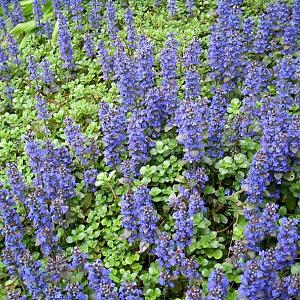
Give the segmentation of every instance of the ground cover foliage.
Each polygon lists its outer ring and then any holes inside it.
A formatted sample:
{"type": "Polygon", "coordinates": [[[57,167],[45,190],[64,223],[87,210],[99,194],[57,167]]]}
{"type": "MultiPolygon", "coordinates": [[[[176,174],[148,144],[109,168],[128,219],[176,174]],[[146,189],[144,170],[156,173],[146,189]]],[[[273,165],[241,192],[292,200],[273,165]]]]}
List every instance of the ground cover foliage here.
{"type": "Polygon", "coordinates": [[[55,0],[11,1],[1,0],[0,44],[0,180],[0,299],[190,299],[250,299],[300,299],[299,231],[300,155],[300,80],[299,42],[300,34],[300,1],[193,0],[145,1],[55,0]]]}

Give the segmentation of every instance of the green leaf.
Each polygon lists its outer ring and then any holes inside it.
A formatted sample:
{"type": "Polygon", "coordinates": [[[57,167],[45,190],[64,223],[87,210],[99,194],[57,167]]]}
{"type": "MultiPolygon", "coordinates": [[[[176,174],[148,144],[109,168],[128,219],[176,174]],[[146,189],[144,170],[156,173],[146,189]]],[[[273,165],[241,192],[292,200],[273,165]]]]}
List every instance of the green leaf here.
{"type": "Polygon", "coordinates": [[[210,273],[210,270],[208,269],[203,269],[201,272],[202,276],[205,277],[209,277],[210,273]]]}
{"type": "Polygon", "coordinates": [[[86,233],[84,232],[80,232],[76,237],[77,240],[82,240],[86,237],[86,233]]]}
{"type": "Polygon", "coordinates": [[[10,33],[16,36],[18,36],[23,33],[27,33],[31,31],[36,28],[35,23],[35,21],[33,20],[30,21],[22,23],[20,23],[13,28],[10,33]]]}
{"type": "Polygon", "coordinates": [[[300,263],[298,263],[294,264],[291,268],[291,272],[293,275],[298,274],[300,274],[300,263]]]}
{"type": "Polygon", "coordinates": [[[222,258],[223,254],[222,250],[218,249],[213,252],[213,256],[215,259],[219,259],[222,258]]]}
{"type": "Polygon", "coordinates": [[[297,203],[296,198],[295,198],[292,196],[288,196],[285,200],[287,208],[291,211],[292,210],[296,207],[297,203]]]}
{"type": "Polygon", "coordinates": [[[161,189],[157,187],[153,187],[150,191],[150,195],[155,197],[156,196],[160,194],[161,193],[161,189]]]}
{"type": "Polygon", "coordinates": [[[73,237],[74,236],[69,236],[66,238],[66,242],[69,243],[73,243],[74,242],[73,237]]]}
{"type": "Polygon", "coordinates": [[[148,170],[148,166],[142,166],[140,169],[140,174],[144,175],[145,174],[146,174],[148,170]]]}
{"type": "Polygon", "coordinates": [[[15,281],[16,283],[17,278],[16,277],[11,279],[10,279],[5,282],[5,286],[9,286],[13,284],[15,281]]]}
{"type": "Polygon", "coordinates": [[[52,46],[55,46],[57,41],[58,32],[59,28],[58,25],[58,21],[56,21],[53,31],[51,39],[51,42],[52,46]]]}

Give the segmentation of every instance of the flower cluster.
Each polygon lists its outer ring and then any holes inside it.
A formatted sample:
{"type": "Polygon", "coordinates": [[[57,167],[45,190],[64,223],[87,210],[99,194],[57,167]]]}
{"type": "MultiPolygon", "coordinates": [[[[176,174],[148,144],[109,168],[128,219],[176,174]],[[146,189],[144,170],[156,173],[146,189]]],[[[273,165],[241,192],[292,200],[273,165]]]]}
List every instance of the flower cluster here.
{"type": "Polygon", "coordinates": [[[127,40],[129,48],[134,49],[136,48],[136,39],[137,39],[135,30],[133,14],[129,7],[127,8],[125,12],[125,20],[127,35],[127,40]]]}
{"type": "Polygon", "coordinates": [[[30,55],[28,59],[28,72],[31,80],[33,81],[37,81],[39,79],[38,64],[37,64],[34,56],[30,55]]]}
{"type": "Polygon", "coordinates": [[[37,112],[37,116],[41,121],[45,121],[46,120],[50,117],[47,106],[47,102],[44,97],[43,98],[41,94],[37,94],[35,98],[36,104],[35,102],[35,107],[37,112]]]}
{"type": "Polygon", "coordinates": [[[140,167],[147,163],[149,159],[149,152],[151,144],[145,132],[147,124],[145,121],[145,114],[143,110],[135,109],[132,113],[132,115],[129,121],[127,126],[128,140],[128,149],[130,158],[129,163],[129,171],[126,165],[123,169],[124,174],[133,174],[133,176],[139,175],[139,171],[140,167]]]}
{"type": "Polygon", "coordinates": [[[214,158],[220,157],[223,155],[223,151],[221,148],[221,144],[223,136],[224,129],[226,122],[226,114],[227,100],[222,90],[217,90],[214,95],[209,106],[207,115],[208,131],[208,137],[209,141],[208,144],[210,157],[211,156],[214,158]]]}
{"type": "Polygon", "coordinates": [[[168,0],[168,7],[167,5],[169,13],[172,17],[176,15],[177,13],[177,0],[168,0]]]}
{"type": "Polygon", "coordinates": [[[228,290],[229,286],[229,282],[225,275],[223,270],[221,269],[216,269],[212,271],[208,280],[208,290],[209,294],[208,295],[207,300],[214,300],[223,299],[226,297],[228,290]]]}
{"type": "Polygon", "coordinates": [[[178,90],[177,81],[177,70],[176,66],[177,62],[178,43],[173,34],[169,34],[163,50],[160,56],[160,61],[162,77],[162,85],[164,108],[164,113],[170,118],[175,111],[177,107],[177,101],[178,103],[177,94],[178,90]]]}
{"type": "Polygon", "coordinates": [[[29,294],[34,298],[38,297],[44,294],[44,291],[47,286],[44,273],[41,268],[41,263],[34,260],[23,242],[24,229],[19,215],[14,207],[15,205],[10,192],[4,189],[1,183],[0,190],[0,211],[4,224],[4,229],[1,231],[5,238],[4,242],[5,246],[2,255],[3,261],[11,275],[19,276],[25,284],[29,294]]]}
{"type": "Polygon", "coordinates": [[[78,160],[84,165],[86,165],[88,161],[87,160],[87,155],[91,154],[94,155],[96,154],[95,151],[97,152],[97,149],[93,149],[92,145],[87,145],[87,140],[83,135],[81,132],[80,126],[75,124],[71,118],[67,118],[64,120],[65,126],[65,128],[64,133],[66,137],[66,139],[69,144],[73,149],[78,160]]]}
{"type": "Polygon", "coordinates": [[[219,0],[217,11],[218,16],[217,23],[212,27],[208,52],[209,63],[212,69],[211,77],[217,80],[224,84],[224,88],[226,92],[231,91],[234,86],[236,80],[240,80],[241,74],[241,70],[243,66],[243,55],[244,51],[243,38],[240,33],[242,25],[240,17],[241,13],[240,5],[243,1],[239,0],[229,0],[231,1],[219,0]]]}
{"type": "Polygon", "coordinates": [[[144,112],[145,116],[145,121],[147,124],[147,135],[152,138],[156,138],[160,135],[163,123],[164,123],[165,117],[164,113],[163,94],[162,90],[158,88],[153,88],[155,89],[149,89],[145,97],[145,108],[144,112]]]}
{"type": "MultiPolygon", "coordinates": [[[[138,41],[137,54],[138,55],[137,64],[138,79],[140,90],[142,96],[145,96],[148,91],[153,87],[154,79],[154,69],[153,71],[154,63],[154,54],[153,47],[151,41],[144,36],[140,36],[138,41]]],[[[145,100],[145,103],[148,104],[148,101],[145,100]]]]}
{"type": "Polygon", "coordinates": [[[155,243],[154,242],[156,234],[157,226],[156,224],[158,219],[157,220],[156,212],[152,203],[148,188],[145,186],[139,186],[133,195],[133,199],[135,203],[135,215],[137,218],[136,222],[138,229],[138,238],[149,244],[155,243]]]}
{"type": "Polygon", "coordinates": [[[118,86],[123,106],[128,110],[135,105],[136,99],[139,93],[138,88],[137,82],[138,82],[137,76],[135,68],[136,68],[136,64],[132,57],[128,56],[125,50],[125,45],[119,40],[117,44],[117,49],[114,56],[115,62],[115,74],[117,78],[118,86]]]}
{"type": "Polygon", "coordinates": [[[186,202],[190,197],[189,191],[182,187],[180,187],[179,192],[180,192],[176,199],[174,199],[174,210],[173,217],[175,220],[175,232],[174,239],[179,248],[183,249],[190,245],[194,230],[194,224],[192,218],[189,213],[189,208],[186,202]]]}
{"type": "Polygon", "coordinates": [[[123,282],[119,289],[119,299],[122,300],[129,300],[127,299],[134,300],[142,300],[143,298],[141,297],[142,293],[142,291],[137,287],[136,283],[128,282],[123,282]]]}
{"type": "Polygon", "coordinates": [[[94,46],[93,36],[90,34],[88,33],[84,35],[84,51],[86,56],[89,57],[93,57],[95,55],[94,46]]]}
{"type": "Polygon", "coordinates": [[[101,11],[103,3],[101,1],[97,0],[93,0],[89,2],[90,9],[89,16],[89,24],[91,28],[91,29],[98,30],[100,25],[100,22],[102,18],[101,11]]]}
{"type": "Polygon", "coordinates": [[[114,65],[112,59],[108,53],[107,49],[106,49],[104,44],[101,40],[98,44],[98,61],[101,68],[102,73],[103,77],[104,80],[108,80],[113,72],[114,70],[114,65]]]}
{"type": "Polygon", "coordinates": [[[204,149],[202,129],[205,124],[205,119],[206,107],[200,105],[200,102],[194,102],[191,98],[187,98],[180,102],[177,110],[175,116],[175,123],[178,129],[177,130],[178,134],[177,138],[180,144],[183,144],[184,148],[184,159],[191,163],[199,162],[204,153],[204,149]]]}
{"type": "Polygon", "coordinates": [[[96,299],[117,299],[117,293],[115,285],[112,281],[109,276],[110,272],[103,266],[102,262],[99,258],[97,261],[91,264],[90,263],[86,264],[85,269],[87,270],[88,276],[89,286],[94,292],[96,299]]]}
{"type": "Polygon", "coordinates": [[[199,59],[201,52],[200,43],[196,40],[192,40],[194,41],[191,41],[189,46],[184,55],[184,65],[186,69],[185,76],[185,97],[186,99],[195,98],[199,97],[200,91],[200,79],[197,67],[200,63],[200,59],[199,59]]]}
{"type": "Polygon", "coordinates": [[[101,125],[101,129],[103,133],[103,137],[102,139],[105,144],[104,157],[106,164],[112,167],[119,165],[121,161],[120,156],[122,152],[121,148],[126,139],[126,133],[124,129],[126,125],[126,119],[124,110],[122,106],[116,106],[111,108],[108,103],[100,103],[99,116],[101,125]]]}
{"type": "Polygon", "coordinates": [[[116,35],[118,31],[116,24],[116,11],[115,4],[113,0],[108,0],[107,2],[106,0],[105,11],[105,15],[107,27],[107,30],[109,34],[110,39],[113,41],[116,39],[116,35]]]}
{"type": "Polygon", "coordinates": [[[63,14],[60,14],[58,20],[59,29],[58,34],[58,41],[61,58],[62,59],[64,68],[69,69],[73,69],[75,66],[73,55],[73,51],[71,43],[71,35],[68,28],[67,19],[63,14]]]}
{"type": "Polygon", "coordinates": [[[54,76],[52,71],[50,67],[50,63],[46,60],[48,59],[43,59],[40,64],[40,65],[42,69],[42,74],[41,78],[44,83],[48,85],[51,85],[54,81],[54,76]]]}

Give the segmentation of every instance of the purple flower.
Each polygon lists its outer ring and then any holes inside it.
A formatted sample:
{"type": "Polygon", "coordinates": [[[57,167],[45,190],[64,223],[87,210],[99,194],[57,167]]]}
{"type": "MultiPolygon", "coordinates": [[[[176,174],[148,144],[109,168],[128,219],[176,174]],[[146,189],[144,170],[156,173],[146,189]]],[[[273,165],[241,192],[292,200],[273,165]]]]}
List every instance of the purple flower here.
{"type": "Polygon", "coordinates": [[[127,128],[128,140],[128,149],[130,158],[129,162],[130,170],[125,170],[127,174],[133,174],[133,176],[139,176],[139,169],[148,162],[150,158],[149,153],[151,145],[149,139],[145,133],[146,127],[145,116],[145,112],[139,109],[135,109],[132,114],[131,118],[129,119],[127,128]]]}
{"type": "Polygon", "coordinates": [[[133,59],[126,54],[125,48],[124,44],[120,41],[118,41],[117,48],[114,56],[115,64],[115,72],[120,95],[121,99],[124,109],[128,110],[135,105],[136,99],[138,95],[138,84],[137,80],[138,80],[136,72],[136,65],[133,59]]]}
{"type": "MultiPolygon", "coordinates": [[[[2,184],[0,184],[0,212],[4,225],[2,232],[4,239],[4,245],[5,247],[2,253],[2,259],[10,275],[19,276],[27,288],[28,294],[35,298],[37,298],[42,295],[44,290],[47,286],[44,273],[41,269],[40,263],[35,261],[23,243],[23,239],[24,229],[19,215],[14,207],[15,204],[9,191],[4,189],[2,184]]],[[[16,189],[16,185],[14,183],[14,190],[16,189]]]]}
{"type": "Polygon", "coordinates": [[[3,18],[4,17],[0,17],[0,30],[2,30],[5,34],[6,30],[6,24],[3,18]]]}
{"type": "Polygon", "coordinates": [[[297,245],[299,241],[298,226],[299,221],[295,219],[289,219],[285,217],[281,219],[281,224],[278,231],[277,238],[277,243],[275,247],[275,257],[279,268],[281,269],[285,267],[290,266],[294,263],[297,257],[297,253],[298,249],[297,245]]]}
{"type": "Polygon", "coordinates": [[[155,247],[153,251],[153,252],[157,257],[157,261],[161,269],[162,268],[167,269],[171,269],[172,266],[173,268],[172,259],[175,249],[175,243],[172,239],[167,232],[161,232],[155,241],[155,247]]]}
{"type": "Polygon", "coordinates": [[[271,73],[264,62],[259,62],[255,61],[253,62],[248,62],[246,65],[245,70],[245,74],[244,87],[242,91],[243,95],[250,96],[256,96],[268,90],[267,89],[267,88],[270,83],[271,73]]]}
{"type": "Polygon", "coordinates": [[[202,189],[200,190],[204,190],[205,186],[208,181],[208,177],[205,173],[205,171],[203,168],[199,167],[195,168],[197,169],[191,168],[184,173],[185,178],[189,181],[188,182],[190,187],[192,188],[196,187],[202,189]]]}
{"type": "Polygon", "coordinates": [[[177,66],[176,68],[177,61],[178,43],[173,34],[169,34],[167,41],[166,40],[165,46],[161,53],[160,57],[160,61],[162,76],[162,85],[163,99],[164,107],[166,116],[171,117],[175,111],[177,107],[178,102],[177,95],[178,90],[177,81],[177,66]]]}
{"type": "Polygon", "coordinates": [[[68,9],[75,24],[75,29],[79,30],[82,29],[82,13],[84,10],[82,0],[67,0],[66,2],[65,0],[65,4],[68,9]]]}
{"type": "Polygon", "coordinates": [[[132,196],[135,202],[136,215],[138,220],[137,224],[138,226],[138,237],[145,242],[150,244],[154,243],[156,234],[157,226],[156,224],[158,220],[156,214],[156,212],[152,203],[148,188],[145,186],[139,186],[132,196]]]}
{"type": "Polygon", "coordinates": [[[268,51],[270,46],[269,47],[269,42],[271,34],[271,26],[272,26],[271,22],[266,14],[262,14],[259,18],[258,28],[253,45],[253,51],[258,54],[262,54],[268,51]]]}
{"type": "Polygon", "coordinates": [[[174,120],[177,127],[178,134],[177,139],[179,143],[183,145],[184,149],[184,159],[190,163],[199,162],[204,154],[203,133],[203,126],[205,123],[206,107],[195,101],[190,98],[187,98],[180,102],[176,111],[174,120]]]}
{"type": "Polygon", "coordinates": [[[25,17],[24,16],[20,5],[20,1],[18,0],[12,0],[13,8],[12,12],[8,12],[7,16],[8,15],[9,16],[12,23],[13,27],[17,26],[18,24],[23,22],[25,21],[25,17]]]}
{"type": "Polygon", "coordinates": [[[289,140],[290,148],[292,156],[294,156],[300,148],[300,117],[299,115],[295,115],[291,117],[290,124],[288,132],[289,132],[289,140]]]}
{"type": "Polygon", "coordinates": [[[53,10],[55,17],[60,16],[58,15],[62,13],[61,12],[63,5],[63,1],[61,0],[53,0],[53,10]]]}
{"type": "Polygon", "coordinates": [[[25,149],[29,157],[30,163],[34,176],[33,183],[35,190],[27,199],[26,203],[29,210],[28,218],[31,220],[36,231],[37,239],[37,244],[41,246],[41,250],[45,255],[49,255],[53,251],[57,251],[57,239],[54,225],[61,224],[64,220],[64,216],[68,210],[68,207],[65,203],[67,200],[75,196],[75,187],[76,183],[74,177],[71,173],[70,165],[71,161],[68,151],[64,148],[55,148],[53,144],[48,141],[41,143],[34,139],[34,137],[29,135],[25,139],[25,149]]]}
{"type": "Polygon", "coordinates": [[[33,8],[33,13],[36,27],[41,27],[41,20],[43,17],[43,12],[41,6],[40,0],[33,0],[32,4],[33,8]]]}
{"type": "Polygon", "coordinates": [[[268,159],[269,171],[272,171],[276,173],[285,172],[289,171],[290,169],[288,162],[289,153],[290,153],[289,147],[288,134],[287,130],[286,123],[289,118],[288,114],[284,110],[283,108],[280,108],[280,104],[272,108],[270,107],[268,112],[264,113],[264,118],[262,121],[263,132],[263,136],[261,140],[261,148],[264,149],[268,159]]]}
{"type": "Polygon", "coordinates": [[[37,112],[37,116],[41,121],[45,121],[46,120],[50,117],[47,107],[47,101],[43,98],[41,94],[37,94],[35,97],[35,107],[37,112]]]}
{"type": "Polygon", "coordinates": [[[89,263],[85,266],[88,276],[87,278],[89,287],[92,289],[95,295],[96,299],[111,299],[109,300],[117,299],[118,297],[115,285],[109,277],[110,271],[104,267],[103,266],[102,262],[99,258],[97,261],[93,263],[89,263]]]}
{"type": "Polygon", "coordinates": [[[80,251],[80,249],[76,246],[75,246],[72,251],[72,258],[70,266],[71,270],[84,267],[85,263],[86,265],[88,255],[80,251]]]}
{"type": "Polygon", "coordinates": [[[130,235],[129,240],[131,243],[136,237],[136,236],[138,229],[138,218],[136,209],[136,205],[135,201],[133,197],[133,193],[130,191],[123,195],[120,204],[121,208],[122,222],[122,226],[123,226],[125,230],[127,230],[130,235]]]}
{"type": "Polygon", "coordinates": [[[196,214],[201,212],[203,213],[207,211],[205,204],[199,192],[195,189],[193,189],[191,195],[190,193],[189,202],[189,215],[192,216],[196,214]]]}
{"type": "Polygon", "coordinates": [[[8,69],[7,60],[8,62],[8,57],[5,52],[4,49],[5,48],[0,47],[0,71],[7,71],[8,69]]]}
{"type": "Polygon", "coordinates": [[[200,288],[196,286],[192,285],[188,287],[186,294],[186,300],[197,300],[202,299],[202,292],[200,288]]]}
{"type": "Polygon", "coordinates": [[[13,86],[12,88],[9,84],[6,84],[4,93],[7,98],[7,99],[11,101],[13,98],[14,90],[13,86]]]}
{"type": "Polygon", "coordinates": [[[285,284],[287,288],[287,292],[290,297],[294,297],[296,299],[300,297],[300,278],[299,274],[294,274],[296,275],[291,275],[286,278],[285,280],[285,284]]]}
{"type": "Polygon", "coordinates": [[[50,63],[45,58],[41,61],[40,65],[42,69],[42,75],[41,77],[42,81],[48,85],[50,85],[54,82],[54,78],[52,70],[50,68],[50,63]]]}
{"type": "Polygon", "coordinates": [[[132,11],[128,8],[125,11],[125,21],[127,36],[128,47],[131,49],[135,49],[136,47],[136,40],[137,40],[135,28],[134,23],[134,19],[132,11]]]}
{"type": "Polygon", "coordinates": [[[189,279],[190,282],[196,279],[198,279],[198,281],[201,277],[199,271],[198,272],[199,264],[192,258],[185,258],[181,263],[180,267],[181,273],[184,276],[189,279]]]}
{"type": "Polygon", "coordinates": [[[122,152],[121,148],[126,139],[126,130],[125,132],[126,124],[126,119],[125,115],[124,110],[121,106],[117,106],[110,108],[108,103],[103,102],[100,103],[99,116],[103,136],[102,140],[104,144],[105,148],[104,153],[104,159],[106,164],[113,168],[121,163],[120,156],[122,152]]]}
{"type": "Polygon", "coordinates": [[[116,11],[115,4],[113,0],[107,0],[105,6],[105,17],[107,26],[107,30],[110,38],[114,46],[114,41],[116,38],[116,34],[117,36],[118,29],[116,25],[116,11]]]}
{"type": "Polygon", "coordinates": [[[209,277],[208,282],[207,289],[208,287],[208,295],[206,299],[209,300],[216,300],[223,299],[226,297],[228,290],[229,286],[229,282],[225,275],[223,270],[219,269],[214,269],[216,270],[213,270],[209,277]]]}
{"type": "Polygon", "coordinates": [[[59,28],[58,33],[58,41],[60,53],[61,58],[63,62],[63,67],[67,69],[71,70],[75,68],[75,65],[73,56],[73,52],[71,43],[72,39],[71,40],[71,35],[68,28],[67,19],[62,13],[60,13],[58,19],[58,24],[59,28]]]}
{"type": "Polygon", "coordinates": [[[89,14],[89,18],[88,18],[91,29],[98,30],[100,25],[100,22],[102,18],[101,11],[103,3],[101,1],[97,0],[93,0],[89,2],[90,11],[89,14]]]}
{"type": "Polygon", "coordinates": [[[142,296],[142,290],[138,288],[136,283],[128,282],[123,282],[120,287],[119,290],[119,299],[122,300],[141,300],[144,299],[140,296],[142,296]]]}
{"type": "Polygon", "coordinates": [[[254,36],[255,22],[253,18],[251,17],[249,17],[244,20],[244,24],[243,28],[244,32],[244,43],[248,46],[250,51],[252,51],[251,50],[253,46],[254,36]]]}
{"type": "Polygon", "coordinates": [[[88,169],[90,170],[86,170],[84,174],[84,179],[85,185],[88,190],[91,190],[91,192],[95,192],[96,190],[96,189],[95,185],[98,173],[97,169],[88,169]]]}
{"type": "Polygon", "coordinates": [[[174,239],[178,248],[183,249],[187,247],[191,244],[191,240],[194,232],[194,225],[193,220],[189,213],[189,209],[187,203],[186,203],[190,195],[188,191],[185,188],[181,187],[179,189],[179,194],[175,200],[174,198],[174,210],[173,217],[175,221],[175,230],[174,239]]]}
{"type": "Polygon", "coordinates": [[[89,57],[93,57],[95,55],[94,46],[93,36],[90,34],[88,33],[84,35],[84,51],[86,56],[89,57]]]}
{"type": "Polygon", "coordinates": [[[241,276],[241,283],[238,290],[239,299],[246,299],[253,300],[262,299],[260,300],[267,299],[272,299],[270,296],[271,292],[274,288],[273,289],[273,284],[276,278],[276,271],[268,269],[264,270],[261,267],[261,259],[253,259],[248,261],[247,261],[243,267],[243,273],[241,276]]]}
{"type": "Polygon", "coordinates": [[[163,94],[161,89],[157,88],[150,88],[145,96],[145,100],[143,101],[145,105],[145,121],[147,124],[147,129],[146,131],[148,136],[155,138],[159,137],[160,134],[162,129],[163,122],[165,121],[165,117],[164,112],[165,110],[163,102],[163,94]]]}
{"type": "Polygon", "coordinates": [[[102,73],[103,77],[104,80],[108,80],[113,72],[114,71],[114,67],[112,57],[109,55],[104,43],[105,42],[99,41],[98,48],[98,62],[101,68],[102,73]]]}
{"type": "Polygon", "coordinates": [[[50,286],[46,289],[45,294],[45,300],[64,300],[64,297],[60,288],[58,287],[50,286]]]}
{"type": "Polygon", "coordinates": [[[170,15],[173,17],[177,14],[177,3],[176,5],[177,0],[168,0],[168,4],[167,7],[170,15]]]}
{"type": "Polygon", "coordinates": [[[223,156],[223,151],[221,147],[222,143],[223,134],[226,121],[226,113],[227,101],[222,90],[217,90],[214,95],[210,105],[208,109],[207,119],[208,127],[208,139],[209,155],[215,158],[223,156]]]}
{"type": "Polygon", "coordinates": [[[12,61],[15,65],[19,65],[21,62],[19,58],[20,53],[17,42],[11,34],[6,34],[6,38],[8,50],[9,55],[12,61]]]}
{"type": "Polygon", "coordinates": [[[258,252],[260,249],[261,242],[267,237],[274,236],[276,233],[278,227],[277,224],[279,217],[278,212],[277,214],[278,205],[268,203],[262,213],[258,208],[253,210],[244,212],[245,216],[248,221],[248,223],[245,229],[245,235],[247,242],[247,246],[250,250],[258,252]]]}
{"type": "Polygon", "coordinates": [[[28,188],[25,183],[22,174],[18,171],[17,166],[16,164],[8,164],[7,177],[8,175],[8,181],[13,191],[14,196],[23,203],[25,204],[27,191],[28,188]]]}
{"type": "MultiPolygon", "coordinates": [[[[150,40],[148,39],[144,36],[140,36],[138,41],[137,54],[137,69],[139,86],[141,91],[141,96],[145,96],[149,90],[153,87],[154,79],[154,53],[153,46],[150,40]]],[[[147,101],[144,102],[147,104],[147,101]]]]}
{"type": "Polygon", "coordinates": [[[277,95],[281,96],[279,97],[285,100],[282,102],[285,103],[287,109],[288,108],[292,105],[294,101],[293,98],[293,94],[297,94],[295,87],[294,81],[296,80],[296,67],[297,61],[290,56],[286,56],[286,57],[280,60],[279,60],[278,64],[274,67],[274,74],[276,77],[276,82],[275,80],[277,95]]]}
{"type": "Polygon", "coordinates": [[[36,62],[35,57],[32,55],[30,55],[28,59],[28,67],[27,67],[30,77],[31,80],[33,81],[37,81],[39,79],[38,66],[36,62]]]}
{"type": "Polygon", "coordinates": [[[91,152],[92,152],[90,147],[85,144],[87,144],[87,140],[83,134],[82,134],[80,126],[75,124],[73,120],[70,118],[66,118],[64,121],[65,126],[64,133],[66,137],[66,139],[69,144],[73,149],[77,158],[83,165],[87,165],[87,155],[91,154],[91,152]]]}
{"type": "Polygon", "coordinates": [[[248,175],[245,181],[245,185],[247,189],[247,201],[254,204],[261,204],[263,200],[263,195],[267,188],[269,172],[269,162],[266,154],[264,150],[259,150],[254,156],[250,167],[248,175]]]}
{"type": "Polygon", "coordinates": [[[195,0],[186,0],[186,7],[190,16],[191,16],[193,15],[193,11],[195,7],[195,0]]]}
{"type": "Polygon", "coordinates": [[[241,13],[240,5],[242,1],[228,1],[220,0],[218,3],[218,7],[217,11],[218,15],[217,23],[212,27],[208,52],[209,63],[212,69],[211,76],[212,78],[225,84],[226,88],[225,87],[226,92],[231,91],[235,84],[235,81],[240,80],[241,74],[243,67],[243,54],[244,52],[243,37],[240,32],[242,26],[240,17],[241,13]]]}
{"type": "Polygon", "coordinates": [[[87,300],[88,298],[83,292],[83,288],[81,284],[77,283],[70,283],[66,286],[65,290],[67,293],[66,298],[63,299],[70,300],[87,300]]]}
{"type": "Polygon", "coordinates": [[[60,280],[62,276],[61,275],[67,271],[67,263],[66,256],[61,252],[56,252],[58,253],[53,253],[49,258],[48,256],[47,264],[45,268],[45,269],[47,273],[50,277],[53,282],[57,282],[60,280]]]}

